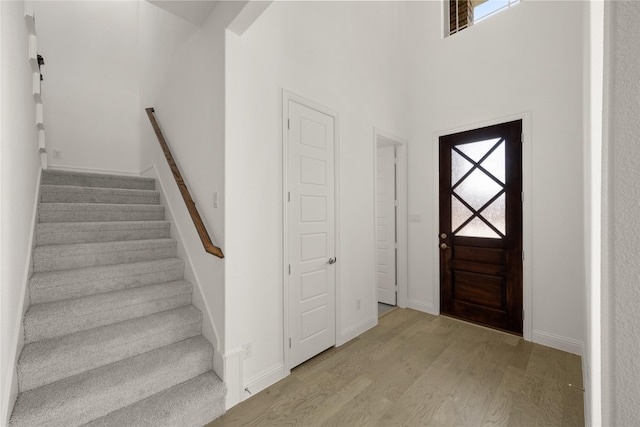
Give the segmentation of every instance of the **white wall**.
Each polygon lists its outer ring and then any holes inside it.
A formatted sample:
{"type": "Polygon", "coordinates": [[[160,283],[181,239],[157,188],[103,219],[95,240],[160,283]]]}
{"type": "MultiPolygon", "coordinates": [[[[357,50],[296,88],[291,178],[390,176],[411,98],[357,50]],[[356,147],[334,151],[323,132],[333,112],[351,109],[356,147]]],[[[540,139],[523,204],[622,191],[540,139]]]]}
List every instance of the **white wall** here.
{"type": "Polygon", "coordinates": [[[581,352],[583,337],[584,302],[583,157],[583,2],[526,1],[451,37],[442,39],[442,11],[440,2],[409,3],[407,10],[407,42],[413,49],[409,58],[410,82],[409,183],[409,215],[420,215],[421,223],[409,222],[409,306],[435,312],[438,308],[437,189],[437,134],[522,113],[530,117],[530,131],[524,130],[529,140],[523,151],[531,155],[525,159],[525,229],[530,218],[532,253],[525,254],[531,263],[532,312],[525,314],[532,323],[532,340],[575,352],[581,352]],[[530,168],[530,192],[527,188],[527,170],[530,168]]]}
{"type": "MultiPolygon", "coordinates": [[[[140,80],[142,108],[155,107],[156,116],[212,240],[225,251],[224,217],[225,195],[224,143],[225,133],[224,42],[225,28],[242,8],[243,2],[224,2],[217,5],[200,28],[146,2],[140,2],[140,49],[142,61],[140,80]],[[213,207],[214,192],[218,192],[218,208],[213,207]]],[[[209,307],[218,340],[217,351],[224,353],[225,348],[224,329],[224,274],[225,262],[205,252],[179,193],[172,191],[177,196],[167,201],[176,207],[173,212],[189,252],[195,273],[199,278],[203,299],[209,307]]],[[[165,185],[178,190],[146,116],[141,121],[142,144],[140,169],[144,170],[155,164],[165,185]]]]}
{"type": "Polygon", "coordinates": [[[138,75],[138,3],[130,1],[113,1],[40,1],[35,4],[40,44],[39,49],[45,59],[43,93],[43,101],[46,106],[48,159],[50,167],[101,170],[115,172],[138,173],[140,161],[139,122],[141,117],[138,75]],[[58,160],[51,157],[55,149],[62,150],[62,158],[58,160]]]}
{"type": "Polygon", "coordinates": [[[602,425],[636,425],[640,416],[640,396],[638,389],[640,382],[640,371],[638,363],[640,352],[640,315],[637,307],[640,300],[640,264],[638,260],[640,252],[640,222],[637,215],[640,210],[640,155],[638,149],[638,136],[640,132],[640,58],[637,53],[640,39],[640,30],[637,24],[640,19],[640,3],[633,1],[620,1],[607,4],[610,15],[605,27],[609,55],[606,59],[605,102],[609,109],[605,111],[605,122],[609,129],[604,135],[605,157],[603,176],[603,189],[608,195],[603,211],[605,221],[603,255],[605,265],[603,280],[603,416],[602,425]]]}
{"type": "Polygon", "coordinates": [[[252,343],[252,358],[244,360],[244,384],[251,386],[252,393],[268,383],[264,375],[273,374],[272,379],[283,373],[283,290],[282,99],[283,89],[318,103],[338,112],[340,122],[338,147],[340,180],[339,194],[338,295],[338,343],[376,323],[374,229],[374,126],[402,136],[406,128],[405,98],[406,76],[401,47],[401,4],[392,2],[274,2],[243,36],[227,35],[227,78],[226,213],[225,235],[227,260],[226,269],[226,333],[227,351],[239,348],[245,343],[252,343]],[[361,309],[357,311],[355,301],[362,299],[361,309]]]}
{"type": "Polygon", "coordinates": [[[1,1],[0,5],[1,27],[0,104],[1,131],[0,150],[0,215],[1,221],[0,236],[1,271],[0,295],[0,424],[4,426],[17,391],[17,382],[15,378],[15,362],[22,345],[20,330],[23,310],[28,304],[28,294],[25,302],[26,284],[29,274],[29,265],[32,243],[29,239],[33,225],[40,161],[35,123],[35,103],[32,93],[32,73],[28,58],[28,32],[24,14],[24,1],[1,1]]]}

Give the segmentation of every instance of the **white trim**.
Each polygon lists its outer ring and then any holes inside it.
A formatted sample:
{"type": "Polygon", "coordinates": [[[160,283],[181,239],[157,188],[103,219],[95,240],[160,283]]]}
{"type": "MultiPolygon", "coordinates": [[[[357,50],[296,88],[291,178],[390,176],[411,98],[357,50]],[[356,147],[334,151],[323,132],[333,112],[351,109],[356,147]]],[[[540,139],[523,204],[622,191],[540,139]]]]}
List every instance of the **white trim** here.
{"type": "MultiPolygon", "coordinates": [[[[105,169],[81,167],[77,166],[58,165],[60,164],[53,165],[49,164],[49,170],[55,170],[75,172],[90,173],[94,173],[112,175],[118,175],[139,177],[142,174],[138,172],[105,169]]],[[[149,170],[150,168],[146,169],[149,170]]]]}
{"type": "MultiPolygon", "coordinates": [[[[585,391],[584,404],[585,426],[597,425],[602,422],[603,407],[602,368],[602,347],[607,343],[603,339],[607,326],[601,312],[602,300],[601,296],[603,264],[602,249],[603,200],[602,183],[604,111],[604,68],[605,52],[610,52],[605,46],[605,2],[589,2],[585,12],[585,33],[588,37],[585,41],[585,94],[586,98],[584,115],[586,148],[584,161],[585,205],[585,277],[587,285],[585,296],[585,345],[582,361],[583,382],[585,391]]],[[[607,34],[607,40],[611,40],[607,34]]]]}
{"type": "Polygon", "coordinates": [[[581,341],[541,331],[534,330],[531,332],[532,338],[532,342],[582,356],[583,353],[584,345],[583,341],[581,341]]]}
{"type": "Polygon", "coordinates": [[[155,163],[150,166],[146,168],[140,172],[140,176],[144,176],[149,172],[157,168],[155,163]]]}
{"type": "Polygon", "coordinates": [[[200,294],[196,301],[193,300],[196,295],[192,296],[192,304],[202,311],[204,311],[203,315],[207,318],[213,333],[213,337],[207,332],[207,328],[203,325],[203,334],[210,342],[213,338],[215,349],[221,349],[220,344],[219,335],[211,314],[211,310],[207,301],[204,297],[202,282],[193,264],[191,253],[188,245],[183,244],[185,240],[180,226],[177,220],[172,206],[167,195],[166,188],[155,164],[149,169],[147,169],[147,175],[151,175],[151,168],[155,178],[159,184],[163,205],[167,208],[172,226],[175,230],[179,249],[184,252],[186,258],[185,263],[185,276],[192,276],[188,278],[193,280],[193,285],[197,287],[196,291],[200,294]]]}
{"type": "Polygon", "coordinates": [[[238,348],[227,353],[223,356],[224,373],[223,380],[227,387],[227,394],[225,404],[227,410],[244,400],[244,394],[243,385],[244,383],[243,348],[238,348]]]}
{"type": "Polygon", "coordinates": [[[434,315],[438,315],[440,313],[433,304],[429,304],[413,299],[408,299],[407,303],[407,307],[411,309],[417,310],[423,312],[434,315]]]}
{"type": "Polygon", "coordinates": [[[244,398],[243,400],[256,394],[279,381],[285,377],[285,366],[283,362],[280,362],[248,380],[243,388],[244,398]]]}
{"type": "MultiPolygon", "coordinates": [[[[523,112],[516,114],[492,119],[434,133],[433,156],[433,193],[436,198],[439,193],[439,137],[447,135],[518,120],[522,120],[523,145],[522,156],[522,174],[524,198],[523,205],[523,250],[525,254],[523,264],[523,309],[525,313],[523,324],[523,338],[528,341],[532,341],[532,288],[533,284],[532,263],[533,254],[532,245],[532,214],[533,210],[532,201],[532,112],[523,112]]],[[[440,313],[440,276],[439,251],[435,251],[432,258],[433,272],[433,295],[435,314],[440,313]]],[[[434,247],[437,247],[438,241],[437,237],[439,232],[439,202],[433,203],[433,217],[431,235],[434,247]]]]}
{"type": "Polygon", "coordinates": [[[31,224],[28,239],[31,243],[27,250],[21,284],[20,294],[22,297],[19,302],[17,313],[18,318],[15,323],[15,327],[10,346],[9,365],[10,372],[5,373],[7,380],[4,386],[4,393],[1,395],[8,397],[7,401],[2,402],[3,419],[8,423],[9,418],[18,393],[17,368],[17,364],[19,356],[24,346],[23,318],[29,306],[29,294],[28,285],[32,272],[32,255],[36,244],[35,239],[35,230],[37,222],[38,205],[40,200],[41,183],[42,169],[39,169],[36,181],[36,188],[31,217],[31,224]]]}
{"type": "Polygon", "coordinates": [[[288,102],[293,101],[334,118],[334,194],[335,202],[334,206],[335,240],[335,255],[338,261],[335,271],[335,310],[336,314],[335,325],[335,337],[337,345],[341,321],[340,292],[340,268],[341,264],[340,243],[340,179],[339,147],[340,149],[339,133],[340,125],[338,113],[334,110],[282,89],[282,167],[282,180],[283,190],[282,194],[283,220],[283,263],[282,267],[283,285],[283,348],[285,376],[290,374],[290,362],[288,342],[289,334],[289,295],[287,290],[289,285],[288,264],[289,257],[288,232],[287,180],[288,150],[288,119],[289,115],[288,102]]]}
{"type": "Polygon", "coordinates": [[[450,29],[450,8],[449,1],[441,0],[440,2],[442,7],[441,32],[442,39],[449,37],[450,29]]]}
{"type": "Polygon", "coordinates": [[[224,376],[224,355],[220,352],[218,348],[214,348],[213,361],[213,369],[217,376],[222,379],[224,376]]]}
{"type": "MultiPolygon", "coordinates": [[[[396,218],[398,251],[397,252],[397,262],[396,269],[398,290],[396,303],[399,307],[406,308],[408,295],[408,217],[407,150],[407,140],[396,136],[380,129],[374,127],[373,150],[373,165],[374,194],[373,198],[374,202],[373,212],[374,220],[374,246],[377,241],[376,213],[377,187],[377,148],[378,140],[382,140],[393,145],[396,149],[396,156],[397,160],[396,169],[396,198],[398,201],[398,208],[396,218]]],[[[377,289],[374,304],[374,312],[377,312],[377,289]]],[[[374,278],[376,274],[374,270],[374,278]]]]}
{"type": "Polygon", "coordinates": [[[377,304],[374,317],[365,320],[357,324],[351,326],[342,331],[337,338],[337,346],[342,345],[355,338],[365,332],[374,327],[378,324],[377,304]]]}

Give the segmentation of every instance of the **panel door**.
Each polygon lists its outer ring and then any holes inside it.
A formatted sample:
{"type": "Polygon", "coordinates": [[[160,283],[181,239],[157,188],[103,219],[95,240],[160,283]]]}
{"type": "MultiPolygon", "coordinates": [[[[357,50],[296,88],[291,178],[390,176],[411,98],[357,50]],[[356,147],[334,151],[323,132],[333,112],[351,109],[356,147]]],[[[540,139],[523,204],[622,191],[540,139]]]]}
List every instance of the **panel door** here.
{"type": "Polygon", "coordinates": [[[440,232],[441,313],[522,335],[522,124],[521,120],[441,137],[440,142],[440,232]]]}
{"type": "Polygon", "coordinates": [[[377,235],[376,247],[377,251],[376,282],[379,302],[391,305],[396,305],[396,202],[395,155],[395,147],[391,146],[377,147],[376,223],[377,235]]]}
{"type": "Polygon", "coordinates": [[[334,137],[334,119],[330,116],[290,100],[288,107],[289,113],[288,146],[288,238],[290,271],[288,280],[290,351],[290,368],[294,367],[335,344],[335,260],[334,137]]]}

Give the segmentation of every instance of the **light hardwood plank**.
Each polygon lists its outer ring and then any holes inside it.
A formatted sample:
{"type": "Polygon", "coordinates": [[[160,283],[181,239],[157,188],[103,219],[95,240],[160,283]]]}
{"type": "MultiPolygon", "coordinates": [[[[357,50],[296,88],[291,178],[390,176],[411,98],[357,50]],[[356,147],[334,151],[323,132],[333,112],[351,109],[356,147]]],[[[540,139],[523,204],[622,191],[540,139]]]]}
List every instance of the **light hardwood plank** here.
{"type": "Polygon", "coordinates": [[[378,326],[340,347],[330,349],[294,369],[288,377],[234,407],[207,427],[232,426],[461,426],[584,426],[583,393],[580,389],[567,386],[569,382],[578,387],[582,387],[581,357],[524,341],[518,337],[441,316],[433,316],[408,309],[397,309],[381,318],[378,326]]]}

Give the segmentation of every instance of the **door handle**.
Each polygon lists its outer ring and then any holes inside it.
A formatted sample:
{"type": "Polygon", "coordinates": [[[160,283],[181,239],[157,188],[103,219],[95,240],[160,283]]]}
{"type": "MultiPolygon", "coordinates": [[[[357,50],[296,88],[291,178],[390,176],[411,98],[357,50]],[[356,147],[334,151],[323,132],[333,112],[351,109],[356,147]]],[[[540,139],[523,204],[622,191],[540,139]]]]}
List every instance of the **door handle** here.
{"type": "Polygon", "coordinates": [[[328,262],[326,263],[331,265],[337,262],[337,258],[333,257],[335,258],[331,258],[327,261],[328,262]]]}
{"type": "Polygon", "coordinates": [[[445,243],[441,243],[440,246],[440,248],[443,250],[448,249],[451,247],[449,246],[445,243]]]}

